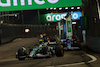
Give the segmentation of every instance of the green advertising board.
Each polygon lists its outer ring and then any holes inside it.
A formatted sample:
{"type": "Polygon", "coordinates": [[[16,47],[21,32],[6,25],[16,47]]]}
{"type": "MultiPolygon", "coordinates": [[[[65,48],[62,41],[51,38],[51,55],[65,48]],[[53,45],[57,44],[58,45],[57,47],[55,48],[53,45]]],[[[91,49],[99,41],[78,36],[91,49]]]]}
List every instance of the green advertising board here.
{"type": "Polygon", "coordinates": [[[70,32],[71,32],[71,27],[72,29],[71,22],[72,21],[67,21],[67,31],[70,32]]]}
{"type": "MultiPolygon", "coordinates": [[[[65,12],[63,13],[57,13],[47,14],[43,14],[39,16],[40,17],[40,23],[47,23],[54,22],[61,21],[61,19],[67,19],[65,17],[68,13],[69,12],[65,12]]],[[[78,12],[70,12],[71,16],[71,19],[74,20],[80,20],[81,15],[82,17],[81,12],[77,11],[78,12]]],[[[38,20],[38,16],[34,16],[37,17],[37,22],[39,19],[38,20]]]]}
{"type": "Polygon", "coordinates": [[[51,8],[65,7],[77,6],[81,6],[82,5],[82,1],[80,0],[0,0],[0,11],[11,11],[20,10],[24,10],[37,9],[41,9],[50,8],[53,7],[51,8]]]}
{"type": "Polygon", "coordinates": [[[71,14],[68,14],[68,17],[66,19],[66,28],[67,34],[66,32],[67,38],[71,39],[72,34],[73,36],[72,31],[72,23],[71,18],[71,14]]]}
{"type": "MultiPolygon", "coordinates": [[[[41,23],[45,22],[44,23],[52,22],[56,22],[61,20],[61,17],[62,19],[65,15],[66,17],[66,14],[56,13],[52,14],[46,14],[40,15],[40,17],[41,23]]],[[[38,19],[37,20],[38,22],[38,19]]]]}

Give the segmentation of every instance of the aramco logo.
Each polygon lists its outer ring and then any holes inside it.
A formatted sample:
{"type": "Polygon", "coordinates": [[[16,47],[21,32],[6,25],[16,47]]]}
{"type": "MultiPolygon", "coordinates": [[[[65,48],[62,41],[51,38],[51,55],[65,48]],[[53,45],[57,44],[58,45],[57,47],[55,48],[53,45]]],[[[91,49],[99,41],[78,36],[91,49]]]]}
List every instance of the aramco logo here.
{"type": "Polygon", "coordinates": [[[49,15],[47,16],[46,19],[48,21],[56,21],[54,20],[59,21],[62,19],[67,15],[65,14],[61,14],[63,15],[58,14],[56,15],[51,15],[53,16],[49,15]]]}
{"type": "MultiPolygon", "coordinates": [[[[13,6],[18,6],[18,0],[5,0],[7,2],[2,2],[3,0],[0,0],[0,6],[3,7],[10,7],[11,5],[11,1],[13,1],[13,6]]],[[[35,3],[39,5],[41,5],[45,4],[45,0],[34,0],[35,3]]],[[[58,2],[60,0],[47,0],[49,3],[54,4],[58,2]]],[[[24,6],[26,2],[26,0],[20,0],[21,7],[22,6],[24,6]]],[[[28,4],[29,5],[33,5],[33,2],[32,4],[33,0],[27,0],[28,4]]]]}
{"type": "MultiPolygon", "coordinates": [[[[46,16],[46,20],[49,21],[60,21],[61,19],[65,19],[66,20],[65,16],[68,14],[66,13],[62,14],[50,14],[46,16]]],[[[71,15],[72,20],[78,20],[76,19],[80,20],[78,18],[80,17],[77,12],[72,14],[71,15]]]]}

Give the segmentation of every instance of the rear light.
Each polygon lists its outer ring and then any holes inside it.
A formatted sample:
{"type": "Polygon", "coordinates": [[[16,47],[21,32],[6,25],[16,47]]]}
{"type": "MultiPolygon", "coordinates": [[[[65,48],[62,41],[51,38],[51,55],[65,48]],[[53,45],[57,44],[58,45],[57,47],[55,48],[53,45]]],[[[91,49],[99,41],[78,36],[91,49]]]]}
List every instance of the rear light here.
{"type": "Polygon", "coordinates": [[[67,43],[70,43],[70,41],[67,41],[67,43]]]}
{"type": "Polygon", "coordinates": [[[50,42],[50,40],[46,41],[49,42],[50,42]]]}

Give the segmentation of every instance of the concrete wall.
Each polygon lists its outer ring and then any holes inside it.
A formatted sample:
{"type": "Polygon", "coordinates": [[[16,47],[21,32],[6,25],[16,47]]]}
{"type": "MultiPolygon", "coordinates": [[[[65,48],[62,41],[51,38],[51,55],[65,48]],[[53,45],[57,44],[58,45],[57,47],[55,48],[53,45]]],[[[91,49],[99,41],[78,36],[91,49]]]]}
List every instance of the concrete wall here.
{"type": "Polygon", "coordinates": [[[87,43],[88,47],[97,52],[100,52],[100,37],[97,37],[87,36],[87,43]]]}
{"type": "Polygon", "coordinates": [[[87,23],[86,36],[86,40],[88,47],[89,47],[93,50],[97,52],[100,52],[100,21],[98,11],[96,0],[89,0],[83,5],[86,5],[82,8],[84,9],[84,14],[87,18],[87,22],[85,23],[87,23]],[[96,18],[96,24],[94,19],[94,18],[96,18]]]}
{"type": "Polygon", "coordinates": [[[2,24],[4,25],[0,25],[0,42],[1,44],[4,43],[11,41],[16,38],[21,37],[35,37],[42,33],[46,33],[54,36],[55,35],[57,31],[52,29],[53,28],[55,27],[51,26],[45,25],[47,26],[43,25],[25,25],[11,24],[2,24]],[[29,33],[25,33],[25,29],[30,29],[30,32],[29,33]]]}

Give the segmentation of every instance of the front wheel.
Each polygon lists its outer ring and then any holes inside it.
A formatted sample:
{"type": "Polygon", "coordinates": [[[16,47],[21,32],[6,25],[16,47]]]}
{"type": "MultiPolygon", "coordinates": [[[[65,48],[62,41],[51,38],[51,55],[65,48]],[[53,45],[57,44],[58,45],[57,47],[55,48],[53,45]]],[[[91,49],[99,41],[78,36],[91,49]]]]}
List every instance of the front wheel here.
{"type": "Polygon", "coordinates": [[[22,49],[19,49],[18,52],[18,59],[21,60],[25,60],[26,56],[22,49]]]}
{"type": "Polygon", "coordinates": [[[64,50],[62,45],[57,45],[55,48],[55,53],[57,57],[63,56],[64,54],[64,50]]]}

